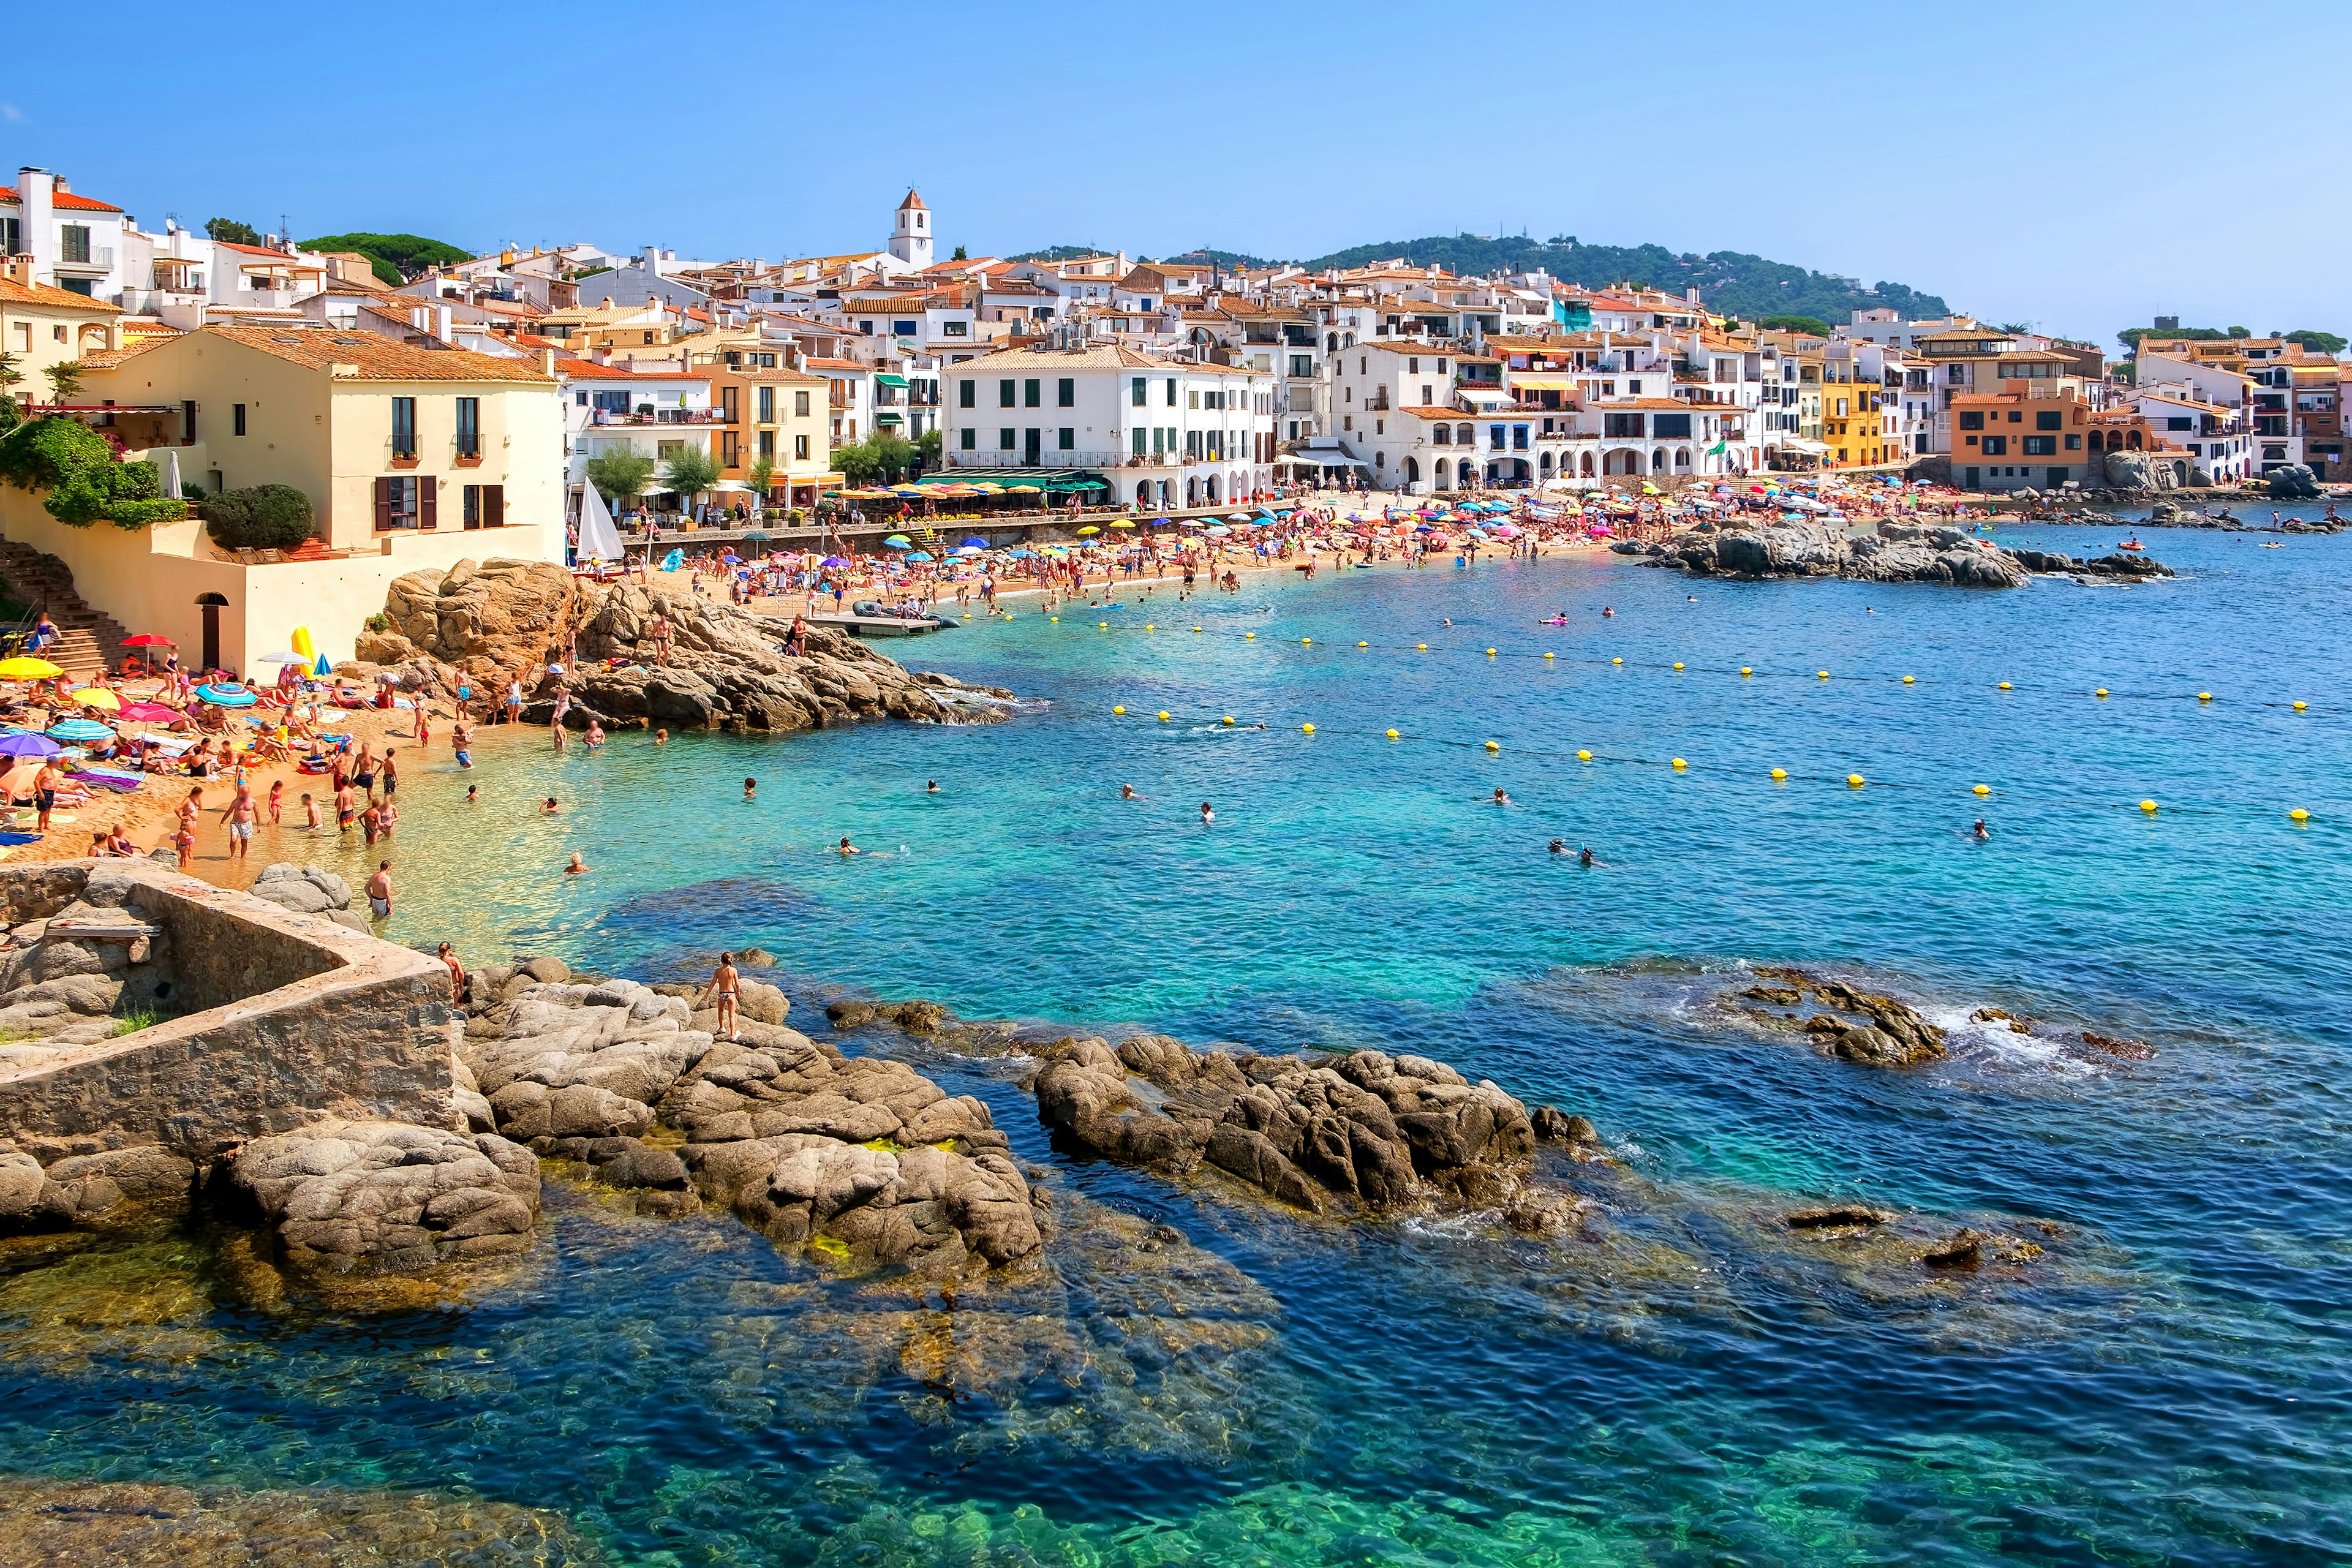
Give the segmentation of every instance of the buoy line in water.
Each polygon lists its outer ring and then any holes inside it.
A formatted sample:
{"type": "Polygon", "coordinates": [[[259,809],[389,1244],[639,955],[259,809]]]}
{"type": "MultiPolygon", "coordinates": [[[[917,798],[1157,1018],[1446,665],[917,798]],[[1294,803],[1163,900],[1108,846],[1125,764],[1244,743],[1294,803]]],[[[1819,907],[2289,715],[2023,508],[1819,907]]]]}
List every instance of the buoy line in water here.
{"type": "MultiPolygon", "coordinates": [[[[1555,652],[1419,644],[1375,644],[1360,639],[1351,646],[1358,650],[1444,654],[1468,652],[1486,658],[1734,676],[1741,679],[1786,679],[1884,686],[1985,689],[1970,683],[1910,675],[1848,674],[1819,669],[1809,671],[1689,664],[1685,662],[1576,656],[1562,658],[1555,652]]],[[[2096,700],[2189,702],[2203,706],[2246,707],[2333,714],[2352,713],[2352,708],[2324,704],[2315,707],[2303,700],[2225,698],[2211,692],[2118,691],[2106,688],[2081,689],[2038,682],[2003,681],[1990,688],[1997,691],[2087,698],[2096,700]]],[[[1268,646],[1316,647],[1314,638],[1301,636],[1293,645],[1288,639],[1270,639],[1268,646]]],[[[1136,632],[1139,628],[1098,621],[1096,630],[1136,632]]],[[[1151,634],[1176,629],[1147,622],[1139,631],[1151,634]]],[[[1256,631],[1246,631],[1239,640],[1258,642],[1256,631]]],[[[1343,641],[1323,643],[1323,647],[1346,647],[1343,641]]],[[[1203,626],[1190,626],[1191,634],[1204,633],[1203,626]]]]}
{"type": "MultiPolygon", "coordinates": [[[[1586,765],[1654,768],[1675,773],[1712,775],[1715,779],[1759,778],[1770,784],[1832,784],[1857,793],[1874,789],[1958,795],[1981,804],[1998,798],[2106,810],[2129,810],[2149,816],[2167,815],[2214,817],[2247,815],[2236,809],[2215,805],[2178,805],[2150,796],[2133,801],[2090,798],[2026,785],[1949,784],[1851,773],[1843,775],[1790,771],[1776,766],[1759,771],[1719,763],[1695,763],[1683,757],[1660,758],[1601,752],[1585,747],[1569,752],[1539,747],[1512,747],[1511,756],[1570,761],[1586,765]]],[[[1303,735],[1331,734],[1442,747],[1500,756],[1506,751],[1500,742],[1409,733],[1394,728],[1380,731],[1330,728],[1302,721],[1297,731],[1303,735]]],[[[1188,724],[1202,730],[1273,732],[1279,727],[1261,721],[1244,725],[1234,715],[1179,714],[1170,710],[1156,710],[1150,715],[1156,723],[1188,724]]],[[[2300,827],[2326,818],[2299,805],[2277,811],[2300,827]]],[[[1120,704],[1112,709],[1113,718],[1129,717],[1129,709],[1120,704]]]]}

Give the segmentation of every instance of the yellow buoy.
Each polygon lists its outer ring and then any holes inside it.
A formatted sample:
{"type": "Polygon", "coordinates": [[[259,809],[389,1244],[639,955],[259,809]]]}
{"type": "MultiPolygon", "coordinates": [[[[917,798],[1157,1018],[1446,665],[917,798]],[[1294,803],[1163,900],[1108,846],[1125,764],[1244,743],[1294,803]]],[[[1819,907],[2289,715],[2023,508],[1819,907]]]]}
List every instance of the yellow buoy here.
{"type": "Polygon", "coordinates": [[[1485,749],[1490,752],[1499,752],[1499,743],[1490,740],[1485,742],[1485,749]]]}
{"type": "Polygon", "coordinates": [[[1622,658],[1612,658],[1612,661],[1613,665],[1622,665],[1623,661],[1622,658]]]}
{"type": "Polygon", "coordinates": [[[1775,766],[1770,772],[1770,776],[1776,781],[1785,781],[1789,776],[1785,769],[1775,766]]]}
{"type": "Polygon", "coordinates": [[[1915,684],[1915,677],[1906,675],[1902,678],[1902,683],[1906,684],[1915,684]]]}
{"type": "Polygon", "coordinates": [[[1400,733],[1396,729],[1392,728],[1386,731],[1387,739],[1396,740],[1400,738],[1400,733]]]}
{"type": "Polygon", "coordinates": [[[1108,629],[1108,621],[1098,622],[1098,629],[1108,629]]]}
{"type": "Polygon", "coordinates": [[[1360,639],[1357,646],[1360,648],[1369,647],[1368,642],[1360,639]]]}
{"type": "Polygon", "coordinates": [[[2294,711],[2303,711],[2306,710],[2306,703],[2302,700],[2294,700],[2292,705],[2294,711]]]}
{"type": "Polygon", "coordinates": [[[1998,689],[2004,691],[2012,689],[2011,682],[2004,681],[1998,683],[1998,689]]]}
{"type": "Polygon", "coordinates": [[[1744,678],[1752,678],[1753,671],[1751,668],[1748,667],[1743,667],[1738,673],[1744,678]]]}
{"type": "Polygon", "coordinates": [[[1593,753],[1588,750],[1580,749],[1576,754],[1580,761],[1589,763],[1593,760],[1593,753]]]}
{"type": "Polygon", "coordinates": [[[1675,661],[1672,668],[1676,670],[1682,670],[1685,667],[1684,663],[1680,661],[1675,661]]]}
{"type": "Polygon", "coordinates": [[[1153,631],[1157,627],[1151,623],[1147,623],[1145,628],[1148,631],[1153,631]]]}
{"type": "Polygon", "coordinates": [[[1222,723],[1225,725],[1232,725],[1235,722],[1234,718],[1229,714],[1222,717],[1222,723]]]}
{"type": "Polygon", "coordinates": [[[1858,773],[1849,773],[1846,781],[1850,787],[1862,787],[1866,782],[1864,776],[1858,773]]]}
{"type": "Polygon", "coordinates": [[[1196,634],[1202,632],[1202,628],[1199,626],[1194,626],[1190,629],[1196,634]]]}
{"type": "Polygon", "coordinates": [[[1671,760],[1671,765],[1674,769],[1680,770],[1686,769],[1687,763],[1685,758],[1675,757],[1671,760]]]}
{"type": "Polygon", "coordinates": [[[1050,622],[1058,623],[1058,616],[1053,616],[1048,617],[1050,622]]]}
{"type": "Polygon", "coordinates": [[[2153,799],[2144,799],[2139,804],[2139,807],[2144,813],[2153,815],[2158,811],[2158,803],[2153,799]]]}
{"type": "Polygon", "coordinates": [[[1830,679],[1830,672],[1825,669],[1817,671],[1817,678],[1825,680],[1830,679]]]}
{"type": "Polygon", "coordinates": [[[2209,691],[2200,691],[2198,695],[2198,700],[2201,702],[2209,702],[2212,700],[2212,694],[2209,691]]]}
{"type": "Polygon", "coordinates": [[[2102,688],[2095,689],[2095,697],[2101,699],[2106,699],[2109,695],[2107,689],[2102,688]]]}
{"type": "Polygon", "coordinates": [[[2307,822],[2311,815],[2307,809],[2298,807],[2291,810],[2288,814],[2291,819],[2298,823],[2307,822]]]}
{"type": "Polygon", "coordinates": [[[1246,640],[1255,640],[1255,632],[1248,632],[1244,634],[1246,640]]]}
{"type": "Polygon", "coordinates": [[[1991,793],[1990,786],[1982,784],[1979,784],[1973,786],[1973,793],[1979,796],[1989,796],[1991,793]]]}
{"type": "Polygon", "coordinates": [[[1116,715],[1124,715],[1127,710],[1123,706],[1115,706],[1113,710],[1116,715]]]}
{"type": "Polygon", "coordinates": [[[1496,650],[1490,647],[1486,652],[1486,656],[1491,658],[1496,657],[1496,650]]]}
{"type": "Polygon", "coordinates": [[[1311,637],[1302,637],[1301,641],[1302,646],[1311,646],[1311,637]]]}
{"type": "Polygon", "coordinates": [[[1160,721],[1168,721],[1171,718],[1171,713],[1167,710],[1160,710],[1157,716],[1160,721]]]}
{"type": "Polygon", "coordinates": [[[1303,732],[1311,734],[1315,731],[1315,727],[1311,722],[1302,723],[1301,729],[1303,732]]]}
{"type": "Polygon", "coordinates": [[[1426,651],[1428,647],[1425,643],[1416,644],[1418,651],[1426,651]]]}
{"type": "Polygon", "coordinates": [[[1542,657],[1548,660],[1553,659],[1556,656],[1551,652],[1547,651],[1542,657]]]}

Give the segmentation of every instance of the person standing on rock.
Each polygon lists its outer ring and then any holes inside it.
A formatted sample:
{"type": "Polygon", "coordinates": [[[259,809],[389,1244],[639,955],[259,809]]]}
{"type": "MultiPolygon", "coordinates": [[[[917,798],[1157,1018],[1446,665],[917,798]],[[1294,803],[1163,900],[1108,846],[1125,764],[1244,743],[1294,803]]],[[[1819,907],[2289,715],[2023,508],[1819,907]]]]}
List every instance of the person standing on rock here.
{"type": "Polygon", "coordinates": [[[369,900],[372,916],[378,921],[387,920],[392,916],[394,893],[392,873],[393,862],[388,858],[381,861],[378,871],[371,876],[364,885],[364,892],[369,900]]]}
{"type": "Polygon", "coordinates": [[[510,724],[519,723],[524,701],[523,689],[519,678],[509,679],[507,690],[506,702],[506,721],[510,724]]]}
{"type": "Polygon", "coordinates": [[[714,1032],[717,1037],[730,1041],[740,1041],[740,975],[731,952],[723,952],[710,982],[697,1005],[715,999],[719,1016],[714,1032]]]}
{"type": "Polygon", "coordinates": [[[437,955],[451,975],[453,1001],[461,1006],[466,1002],[468,986],[468,977],[451,943],[446,940],[438,943],[437,955]]]}
{"type": "Polygon", "coordinates": [[[649,627],[649,635],[654,646],[656,664],[666,665],[670,662],[673,630],[666,614],[657,612],[649,627]]]}

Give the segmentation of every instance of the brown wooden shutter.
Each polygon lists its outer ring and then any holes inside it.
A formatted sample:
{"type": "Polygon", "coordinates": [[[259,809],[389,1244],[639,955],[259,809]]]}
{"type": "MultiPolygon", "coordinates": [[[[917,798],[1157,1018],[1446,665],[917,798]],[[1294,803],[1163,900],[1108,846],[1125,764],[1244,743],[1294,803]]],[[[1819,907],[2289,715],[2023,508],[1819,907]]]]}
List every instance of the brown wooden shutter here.
{"type": "Polygon", "coordinates": [[[393,489],[395,479],[386,477],[380,477],[374,480],[374,526],[377,531],[388,531],[392,525],[393,489]]]}
{"type": "Polygon", "coordinates": [[[437,481],[432,476],[418,476],[415,481],[418,487],[419,517],[418,525],[420,529],[429,531],[436,528],[437,500],[437,481]]]}
{"type": "Polygon", "coordinates": [[[502,485],[482,486],[482,520],[484,527],[500,527],[504,525],[502,485]]]}

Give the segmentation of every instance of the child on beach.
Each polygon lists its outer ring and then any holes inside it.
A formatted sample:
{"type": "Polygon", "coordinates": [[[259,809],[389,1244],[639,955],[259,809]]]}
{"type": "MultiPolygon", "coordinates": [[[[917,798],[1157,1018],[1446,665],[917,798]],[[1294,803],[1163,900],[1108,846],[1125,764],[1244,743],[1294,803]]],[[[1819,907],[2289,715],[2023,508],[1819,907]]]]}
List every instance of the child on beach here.
{"type": "Polygon", "coordinates": [[[273,781],[268,795],[267,810],[269,822],[274,827],[280,824],[284,787],[283,780],[273,781]]]}
{"type": "Polygon", "coordinates": [[[311,795],[306,791],[299,796],[304,814],[304,826],[311,833],[317,833],[322,826],[320,813],[311,795]]]}

